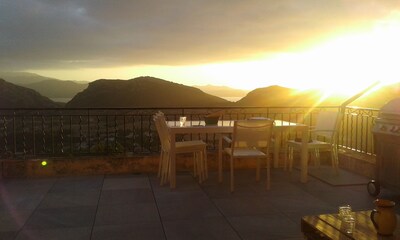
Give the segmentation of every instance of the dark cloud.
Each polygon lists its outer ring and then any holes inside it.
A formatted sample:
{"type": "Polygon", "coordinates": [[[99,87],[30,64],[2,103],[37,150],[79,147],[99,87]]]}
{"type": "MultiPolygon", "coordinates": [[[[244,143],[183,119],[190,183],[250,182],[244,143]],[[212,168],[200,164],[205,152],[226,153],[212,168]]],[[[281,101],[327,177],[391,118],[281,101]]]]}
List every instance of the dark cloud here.
{"type": "Polygon", "coordinates": [[[0,0],[0,69],[12,70],[50,68],[63,68],[116,66],[142,64],[159,64],[174,65],[203,63],[245,58],[257,53],[285,51],[343,32],[348,31],[355,27],[368,27],[372,20],[381,18],[400,8],[398,1],[368,0],[341,1],[309,0],[304,1],[292,0],[176,0],[114,0],[0,0]]]}

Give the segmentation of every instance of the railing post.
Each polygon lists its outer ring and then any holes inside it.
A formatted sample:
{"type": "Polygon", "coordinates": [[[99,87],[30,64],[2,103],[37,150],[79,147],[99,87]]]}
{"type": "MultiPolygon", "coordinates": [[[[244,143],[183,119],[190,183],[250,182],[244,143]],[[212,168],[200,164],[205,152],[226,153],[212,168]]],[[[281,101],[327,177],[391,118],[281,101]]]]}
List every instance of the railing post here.
{"type": "Polygon", "coordinates": [[[16,122],[15,124],[16,118],[16,114],[14,110],[13,115],[13,137],[14,153],[14,157],[16,156],[17,148],[17,144],[16,129],[16,122]]]}

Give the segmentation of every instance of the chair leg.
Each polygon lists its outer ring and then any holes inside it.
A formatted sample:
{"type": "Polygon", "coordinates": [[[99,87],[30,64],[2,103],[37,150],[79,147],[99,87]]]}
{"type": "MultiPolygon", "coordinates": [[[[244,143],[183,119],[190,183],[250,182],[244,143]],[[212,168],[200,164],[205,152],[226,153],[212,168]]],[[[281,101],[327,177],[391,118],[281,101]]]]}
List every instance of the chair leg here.
{"type": "Polygon", "coordinates": [[[267,176],[266,185],[266,189],[269,190],[270,188],[270,176],[271,178],[270,173],[270,158],[267,158],[267,176]]]}
{"type": "Polygon", "coordinates": [[[163,166],[162,170],[161,177],[160,185],[164,185],[169,179],[170,174],[170,153],[168,152],[164,152],[163,156],[164,156],[163,162],[163,166]]]}
{"type": "Polygon", "coordinates": [[[193,155],[193,173],[194,177],[197,177],[198,176],[199,168],[198,156],[197,152],[194,152],[193,155]]]}
{"type": "Polygon", "coordinates": [[[257,158],[256,169],[256,181],[259,182],[260,180],[260,158],[257,158]]]}
{"type": "Polygon", "coordinates": [[[332,164],[332,168],[333,166],[336,175],[340,174],[339,173],[338,168],[338,154],[337,149],[336,147],[332,147],[331,152],[332,164]]]}
{"type": "Polygon", "coordinates": [[[225,154],[221,154],[221,155],[218,160],[219,161],[218,164],[218,182],[221,183],[222,183],[223,179],[222,169],[223,165],[223,158],[225,158],[225,154]]]}
{"type": "Polygon", "coordinates": [[[234,167],[233,156],[231,156],[230,159],[230,189],[232,193],[234,190],[234,167]]]}
{"type": "MultiPolygon", "coordinates": [[[[289,168],[289,172],[293,171],[292,170],[293,162],[293,156],[294,152],[293,154],[294,150],[293,147],[288,147],[288,154],[289,168]]],[[[285,162],[285,171],[286,169],[286,160],[285,162]]]]}
{"type": "Polygon", "coordinates": [[[320,152],[318,148],[316,148],[314,149],[315,157],[315,166],[320,167],[320,152]]]}
{"type": "Polygon", "coordinates": [[[158,173],[157,175],[159,179],[161,176],[162,167],[163,163],[163,150],[161,150],[160,154],[159,163],[158,173]]]}
{"type": "Polygon", "coordinates": [[[203,157],[204,167],[205,179],[208,179],[208,173],[207,158],[207,151],[205,148],[203,151],[203,157]]]}

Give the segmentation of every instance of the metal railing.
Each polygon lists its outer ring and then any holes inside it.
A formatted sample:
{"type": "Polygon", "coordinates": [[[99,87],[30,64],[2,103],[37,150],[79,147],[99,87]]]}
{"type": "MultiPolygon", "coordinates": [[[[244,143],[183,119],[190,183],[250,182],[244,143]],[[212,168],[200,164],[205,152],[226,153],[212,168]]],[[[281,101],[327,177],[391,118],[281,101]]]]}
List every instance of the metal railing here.
{"type": "MultiPolygon", "coordinates": [[[[319,107],[315,108],[303,107],[225,107],[221,108],[165,108],[161,109],[151,108],[89,108],[69,109],[65,108],[49,109],[0,109],[0,158],[5,159],[19,158],[23,159],[36,158],[44,156],[48,157],[84,155],[144,155],[159,152],[159,139],[151,116],[158,111],[163,111],[169,120],[178,120],[181,115],[187,116],[188,120],[202,120],[208,113],[224,110],[223,119],[228,120],[242,119],[259,116],[288,121],[305,123],[310,125],[314,124],[316,114],[320,111],[332,109],[339,111],[340,107],[319,107]]],[[[371,130],[378,113],[378,109],[370,109],[346,107],[343,122],[339,135],[339,145],[343,148],[370,155],[374,154],[373,139],[371,130]]],[[[192,138],[201,138],[207,142],[210,149],[215,149],[217,144],[215,135],[208,134],[204,136],[188,136],[192,138]]]]}

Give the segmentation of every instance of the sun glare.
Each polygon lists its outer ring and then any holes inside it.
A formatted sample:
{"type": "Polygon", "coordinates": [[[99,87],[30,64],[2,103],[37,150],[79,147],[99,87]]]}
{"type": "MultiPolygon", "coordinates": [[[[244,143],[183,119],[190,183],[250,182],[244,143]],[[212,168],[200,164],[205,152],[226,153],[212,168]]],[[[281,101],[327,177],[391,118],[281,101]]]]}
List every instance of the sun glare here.
{"type": "Polygon", "coordinates": [[[259,87],[264,87],[274,84],[301,89],[319,89],[327,95],[336,94],[352,96],[378,81],[387,84],[400,81],[399,73],[397,66],[397,59],[400,54],[400,13],[387,19],[379,21],[375,26],[368,31],[359,32],[338,37],[313,48],[299,52],[284,53],[266,57],[262,60],[254,61],[207,65],[201,67],[202,75],[211,78],[215,78],[224,84],[243,89],[253,89],[259,87]]]}
{"type": "MultiPolygon", "coordinates": [[[[74,76],[69,77],[78,79],[83,77],[83,72],[93,80],[101,78],[112,78],[129,79],[139,76],[152,76],[187,85],[223,85],[241,89],[251,90],[272,85],[278,85],[302,90],[309,89],[319,89],[327,95],[335,94],[346,95],[353,95],[368,87],[375,82],[380,81],[384,84],[400,82],[400,71],[398,71],[398,65],[400,53],[400,12],[378,22],[367,31],[354,30],[352,34],[337,37],[308,49],[295,52],[278,53],[265,55],[264,57],[253,60],[186,66],[168,66],[150,65],[102,69],[79,69],[74,76]]],[[[55,77],[64,73],[51,72],[55,77]]],[[[35,72],[45,74],[50,72],[35,72]]]]}

